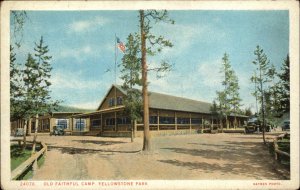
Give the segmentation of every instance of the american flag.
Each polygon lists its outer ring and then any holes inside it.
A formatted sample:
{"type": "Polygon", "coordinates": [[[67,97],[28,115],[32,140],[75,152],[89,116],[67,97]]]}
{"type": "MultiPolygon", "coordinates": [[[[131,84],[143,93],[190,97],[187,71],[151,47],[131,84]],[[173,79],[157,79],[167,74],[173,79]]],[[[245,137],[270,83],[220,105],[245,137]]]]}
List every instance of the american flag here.
{"type": "Polygon", "coordinates": [[[117,42],[117,46],[124,54],[126,49],[126,48],[124,44],[123,45],[123,41],[122,43],[118,37],[116,37],[117,42]]]}

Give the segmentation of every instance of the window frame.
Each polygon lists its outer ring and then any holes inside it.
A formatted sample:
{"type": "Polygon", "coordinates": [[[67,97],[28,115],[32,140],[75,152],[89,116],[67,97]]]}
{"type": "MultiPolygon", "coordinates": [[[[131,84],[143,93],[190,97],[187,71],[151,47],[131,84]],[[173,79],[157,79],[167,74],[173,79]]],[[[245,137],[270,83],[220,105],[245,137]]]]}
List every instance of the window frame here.
{"type": "Polygon", "coordinates": [[[64,126],[64,129],[68,129],[69,125],[69,120],[65,118],[57,118],[55,123],[57,127],[59,125],[64,126]],[[60,123],[62,121],[66,121],[66,123],[62,123],[64,124],[60,123]]]}

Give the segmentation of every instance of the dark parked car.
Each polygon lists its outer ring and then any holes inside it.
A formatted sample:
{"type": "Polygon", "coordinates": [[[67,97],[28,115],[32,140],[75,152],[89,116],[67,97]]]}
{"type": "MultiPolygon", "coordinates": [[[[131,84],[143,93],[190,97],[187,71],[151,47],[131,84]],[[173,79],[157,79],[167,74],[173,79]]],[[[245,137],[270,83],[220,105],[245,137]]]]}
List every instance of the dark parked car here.
{"type": "Polygon", "coordinates": [[[22,128],[17,128],[15,133],[15,137],[22,136],[24,135],[24,129],[22,128]]]}
{"type": "MultiPolygon", "coordinates": [[[[262,127],[262,122],[256,117],[253,117],[249,118],[246,126],[245,127],[245,133],[253,133],[259,130],[261,132],[263,130],[262,127]]],[[[266,126],[265,130],[266,132],[270,132],[271,128],[271,125],[267,122],[266,121],[266,126]]]]}
{"type": "Polygon", "coordinates": [[[286,122],[285,120],[282,126],[282,131],[285,131],[290,130],[290,120],[286,120],[286,122]]]}
{"type": "Polygon", "coordinates": [[[52,135],[56,135],[54,136],[59,135],[64,135],[65,134],[64,129],[64,127],[60,125],[56,125],[58,126],[53,126],[53,132],[51,133],[50,131],[50,136],[52,135]]]}

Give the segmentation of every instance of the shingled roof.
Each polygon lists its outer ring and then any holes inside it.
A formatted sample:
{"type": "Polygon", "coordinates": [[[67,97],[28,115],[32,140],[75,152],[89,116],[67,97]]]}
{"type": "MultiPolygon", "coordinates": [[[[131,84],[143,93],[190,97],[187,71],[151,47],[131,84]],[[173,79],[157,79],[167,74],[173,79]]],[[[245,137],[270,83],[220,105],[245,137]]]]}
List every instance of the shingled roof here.
{"type": "MultiPolygon", "coordinates": [[[[210,108],[213,105],[210,103],[204,102],[175,96],[163,94],[155,92],[149,92],[149,107],[151,108],[169,110],[181,111],[199,113],[207,113],[207,114],[211,113],[210,108]]],[[[126,95],[126,91],[122,87],[118,85],[114,85],[116,88],[126,95]]]]}

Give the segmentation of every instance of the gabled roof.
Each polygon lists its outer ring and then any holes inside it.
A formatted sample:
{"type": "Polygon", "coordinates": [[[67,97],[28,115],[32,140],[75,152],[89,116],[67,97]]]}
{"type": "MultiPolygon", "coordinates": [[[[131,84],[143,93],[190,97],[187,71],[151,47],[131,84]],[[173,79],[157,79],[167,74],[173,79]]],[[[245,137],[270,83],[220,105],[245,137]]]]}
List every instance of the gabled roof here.
{"type": "Polygon", "coordinates": [[[115,87],[117,87],[117,89],[118,89],[125,95],[126,95],[126,91],[123,90],[120,85],[113,85],[115,84],[111,85],[111,86],[103,98],[99,105],[97,109],[98,112],[100,108],[105,101],[106,98],[109,94],[111,90],[115,87]]]}
{"type": "MultiPolygon", "coordinates": [[[[210,103],[204,102],[175,96],[163,94],[155,92],[149,92],[149,107],[152,108],[157,109],[172,110],[189,112],[200,113],[207,113],[207,114],[211,113],[210,108],[213,105],[210,103]]],[[[114,85],[111,87],[115,87],[119,90],[125,95],[127,94],[126,90],[125,90],[119,85],[114,85]]]]}
{"type": "Polygon", "coordinates": [[[211,113],[210,108],[212,104],[205,102],[190,99],[173,96],[154,92],[149,92],[149,107],[151,108],[162,109],[171,110],[182,111],[200,113],[211,113]]]}

